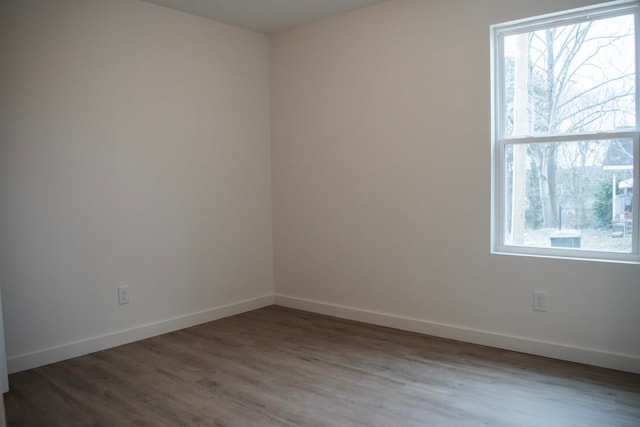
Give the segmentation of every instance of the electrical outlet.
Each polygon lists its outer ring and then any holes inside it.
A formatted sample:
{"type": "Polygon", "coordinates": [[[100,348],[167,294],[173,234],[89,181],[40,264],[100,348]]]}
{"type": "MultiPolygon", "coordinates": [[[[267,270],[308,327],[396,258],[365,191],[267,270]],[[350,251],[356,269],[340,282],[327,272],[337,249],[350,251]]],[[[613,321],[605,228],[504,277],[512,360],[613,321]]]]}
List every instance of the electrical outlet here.
{"type": "Polygon", "coordinates": [[[533,310],[536,311],[546,312],[547,310],[547,293],[543,291],[534,291],[533,294],[533,310]]]}
{"type": "Polygon", "coordinates": [[[118,287],[118,304],[120,305],[129,303],[129,299],[128,286],[121,286],[123,287],[118,287]]]}

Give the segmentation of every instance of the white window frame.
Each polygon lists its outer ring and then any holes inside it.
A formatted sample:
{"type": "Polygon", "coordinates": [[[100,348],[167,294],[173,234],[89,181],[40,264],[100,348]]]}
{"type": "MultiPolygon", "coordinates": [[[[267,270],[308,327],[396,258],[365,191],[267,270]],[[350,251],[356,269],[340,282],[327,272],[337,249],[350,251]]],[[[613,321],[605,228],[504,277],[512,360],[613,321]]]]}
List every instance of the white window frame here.
{"type": "Polygon", "coordinates": [[[551,14],[491,26],[491,60],[492,178],[491,253],[503,254],[635,263],[640,263],[639,242],[639,231],[640,169],[639,165],[640,151],[640,74],[639,70],[640,58],[640,0],[622,0],[551,14]],[[505,127],[503,122],[505,109],[504,100],[504,37],[511,35],[535,31],[546,28],[592,20],[598,18],[618,16],[631,13],[635,14],[635,37],[636,85],[635,90],[636,128],[626,128],[622,131],[534,136],[511,136],[507,137],[503,134],[505,127]],[[616,139],[628,138],[633,140],[634,160],[634,186],[632,231],[632,248],[630,253],[551,247],[537,247],[505,244],[506,197],[505,156],[506,145],[605,139],[616,139]]]}

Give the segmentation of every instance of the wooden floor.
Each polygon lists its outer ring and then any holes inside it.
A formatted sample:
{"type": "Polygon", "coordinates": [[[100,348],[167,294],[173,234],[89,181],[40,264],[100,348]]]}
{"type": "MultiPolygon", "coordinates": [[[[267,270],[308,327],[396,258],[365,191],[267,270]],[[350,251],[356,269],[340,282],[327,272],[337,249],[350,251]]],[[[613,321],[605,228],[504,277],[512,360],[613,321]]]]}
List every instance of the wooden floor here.
{"type": "Polygon", "coordinates": [[[446,340],[273,306],[10,376],[11,391],[5,396],[8,426],[377,426],[543,426],[547,427],[640,426],[640,376],[446,340]]]}

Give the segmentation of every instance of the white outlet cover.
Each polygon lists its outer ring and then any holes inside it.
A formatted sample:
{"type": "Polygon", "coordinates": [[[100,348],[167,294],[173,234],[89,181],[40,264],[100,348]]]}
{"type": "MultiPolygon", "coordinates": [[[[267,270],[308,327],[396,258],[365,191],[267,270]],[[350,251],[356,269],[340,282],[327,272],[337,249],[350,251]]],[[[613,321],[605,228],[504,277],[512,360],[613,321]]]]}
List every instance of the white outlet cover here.
{"type": "Polygon", "coordinates": [[[547,310],[547,295],[545,291],[534,291],[533,294],[533,310],[535,311],[546,312],[547,310]]]}
{"type": "Polygon", "coordinates": [[[120,305],[129,303],[129,299],[128,286],[123,286],[118,288],[118,304],[120,305]]]}

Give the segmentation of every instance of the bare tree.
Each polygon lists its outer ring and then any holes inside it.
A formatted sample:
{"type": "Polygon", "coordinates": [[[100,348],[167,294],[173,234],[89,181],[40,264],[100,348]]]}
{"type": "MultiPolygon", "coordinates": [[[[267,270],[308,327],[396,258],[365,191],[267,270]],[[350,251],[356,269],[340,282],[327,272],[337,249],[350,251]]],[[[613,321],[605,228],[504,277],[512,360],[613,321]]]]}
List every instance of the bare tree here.
{"type": "MultiPolygon", "coordinates": [[[[530,134],[539,135],[589,132],[602,129],[613,129],[634,113],[634,94],[635,64],[633,60],[620,60],[614,57],[627,54],[621,49],[626,44],[633,43],[633,20],[617,17],[616,25],[599,25],[598,21],[582,22],[539,30],[529,33],[528,82],[528,114],[530,134]]],[[[586,224],[586,217],[584,173],[577,173],[577,169],[586,172],[597,153],[602,154],[602,150],[595,150],[593,141],[580,141],[570,150],[559,151],[559,145],[552,143],[528,144],[528,156],[538,182],[536,189],[539,197],[528,197],[540,204],[534,208],[540,211],[543,227],[557,227],[559,196],[558,178],[563,169],[576,168],[568,181],[572,188],[564,188],[562,194],[569,197],[575,202],[579,224],[586,224]]],[[[512,105],[507,106],[508,116],[518,109],[512,105]]],[[[512,124],[513,117],[507,117],[512,124]]]]}

